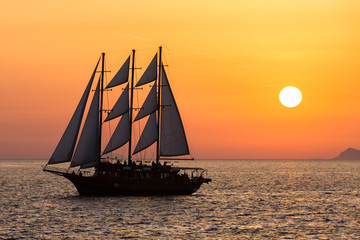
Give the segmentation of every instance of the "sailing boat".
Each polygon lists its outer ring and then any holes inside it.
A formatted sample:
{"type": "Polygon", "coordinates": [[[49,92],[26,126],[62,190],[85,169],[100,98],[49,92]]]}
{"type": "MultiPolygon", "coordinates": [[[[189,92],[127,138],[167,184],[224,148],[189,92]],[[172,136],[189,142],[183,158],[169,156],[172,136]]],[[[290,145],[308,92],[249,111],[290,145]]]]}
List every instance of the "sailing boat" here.
{"type": "Polygon", "coordinates": [[[141,195],[154,194],[189,195],[197,191],[203,183],[209,183],[212,179],[204,177],[206,170],[201,168],[177,167],[168,162],[175,157],[190,155],[189,149],[183,125],[162,61],[162,47],[154,57],[134,88],[135,49],[106,87],[104,89],[105,53],[100,57],[92,74],[89,82],[67,127],[54,152],[43,170],[52,173],[63,176],[71,181],[77,189],[80,195],[141,195]],[[103,122],[103,92],[107,90],[121,85],[126,85],[114,106],[103,122]],[[136,117],[133,120],[133,89],[146,84],[153,84],[151,89],[136,117]],[[121,117],[108,143],[102,152],[102,126],[104,122],[110,121],[121,117]],[[156,144],[156,157],[151,164],[142,162],[138,164],[133,160],[133,156],[156,144]],[[80,136],[78,138],[86,105],[100,61],[101,60],[101,72],[80,136]],[[133,151],[132,133],[133,123],[147,117],[147,122],[133,151]],[[114,159],[104,156],[127,145],[128,149],[128,158],[124,160],[114,159]],[[58,168],[55,164],[70,162],[70,166],[66,168],[58,168]],[[129,73],[131,69],[131,78],[129,81],[129,73]],[[133,62],[130,69],[130,58],[133,62]]]}

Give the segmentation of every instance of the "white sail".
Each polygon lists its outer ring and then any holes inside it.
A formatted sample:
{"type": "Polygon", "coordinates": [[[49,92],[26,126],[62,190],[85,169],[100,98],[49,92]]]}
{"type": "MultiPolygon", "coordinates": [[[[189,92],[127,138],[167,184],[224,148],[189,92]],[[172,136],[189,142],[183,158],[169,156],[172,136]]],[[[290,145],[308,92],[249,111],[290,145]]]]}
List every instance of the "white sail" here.
{"type": "Polygon", "coordinates": [[[111,88],[119,85],[124,83],[128,81],[129,72],[130,56],[129,56],[125,62],[113,78],[110,82],[106,87],[107,88],[111,88]]]}
{"type": "Polygon", "coordinates": [[[157,107],[157,94],[156,89],[157,85],[156,82],[155,82],[150,91],[142,107],[134,120],[135,121],[139,120],[144,117],[156,111],[157,107]]]}
{"type": "Polygon", "coordinates": [[[146,70],[136,85],[136,87],[138,87],[140,86],[156,80],[157,78],[157,54],[156,54],[146,70]]]}
{"type": "MultiPolygon", "coordinates": [[[[100,85],[100,81],[99,81],[96,88],[89,110],[82,132],[79,139],[78,144],[73,157],[70,167],[74,167],[84,165],[87,167],[91,167],[96,166],[98,162],[99,152],[99,101],[100,85]]],[[[84,166],[81,167],[84,168],[84,166]]]]}
{"type": "Polygon", "coordinates": [[[113,108],[110,112],[105,120],[105,122],[118,117],[124,114],[129,111],[129,85],[128,83],[123,92],[116,103],[115,104],[113,108]]]}
{"type": "Polygon", "coordinates": [[[141,136],[137,144],[133,153],[134,154],[135,154],[145,149],[157,141],[158,137],[157,136],[157,131],[156,116],[156,112],[153,112],[149,117],[147,122],[145,126],[141,136]]]}
{"type": "Polygon", "coordinates": [[[127,111],[127,113],[123,115],[116,128],[112,136],[103,153],[104,154],[108,153],[117,149],[121,147],[129,141],[130,137],[130,129],[129,114],[127,111]]]}
{"type": "Polygon", "coordinates": [[[48,163],[48,164],[52,164],[66,162],[70,162],[73,154],[80,127],[88,97],[90,92],[93,81],[100,59],[99,59],[94,70],[89,82],[74,113],[62,137],[57,146],[48,163]]]}
{"type": "Polygon", "coordinates": [[[162,107],[161,111],[160,148],[160,156],[176,156],[185,155],[189,154],[189,150],[187,141],[184,129],[180,115],[172,92],[169,83],[163,65],[162,67],[162,76],[161,99],[161,103],[162,107]]]}

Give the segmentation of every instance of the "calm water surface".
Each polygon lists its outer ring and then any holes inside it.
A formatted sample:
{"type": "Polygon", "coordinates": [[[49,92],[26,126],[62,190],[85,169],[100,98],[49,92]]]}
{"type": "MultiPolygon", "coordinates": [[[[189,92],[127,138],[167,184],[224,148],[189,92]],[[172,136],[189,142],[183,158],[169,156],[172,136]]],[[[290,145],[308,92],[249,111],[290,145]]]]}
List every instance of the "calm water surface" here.
{"type": "Polygon", "coordinates": [[[208,176],[214,179],[212,183],[203,185],[198,192],[190,196],[124,197],[79,197],[75,187],[65,178],[43,172],[41,166],[46,161],[34,160],[0,160],[0,238],[49,239],[111,239],[115,238],[152,239],[360,239],[360,162],[352,161],[317,160],[202,160],[191,162],[191,166],[200,166],[208,169],[208,176]]]}

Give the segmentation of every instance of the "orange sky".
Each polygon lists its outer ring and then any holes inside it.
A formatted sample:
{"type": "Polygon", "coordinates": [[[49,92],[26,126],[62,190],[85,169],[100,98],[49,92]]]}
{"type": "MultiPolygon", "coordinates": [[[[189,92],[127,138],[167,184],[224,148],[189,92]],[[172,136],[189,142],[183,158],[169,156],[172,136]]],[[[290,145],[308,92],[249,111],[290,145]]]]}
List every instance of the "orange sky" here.
{"type": "Polygon", "coordinates": [[[109,57],[107,67],[115,72],[134,47],[137,51],[137,66],[144,68],[137,73],[139,77],[160,44],[163,44],[170,80],[184,121],[194,158],[324,158],[333,157],[348,147],[360,148],[360,23],[360,2],[356,0],[341,1],[335,0],[313,0],[291,1],[287,0],[215,1],[67,1],[14,1],[2,2],[0,18],[1,39],[0,68],[1,93],[0,98],[0,158],[49,158],[61,136],[78,102],[101,52],[105,51],[109,57]],[[303,101],[298,107],[291,109],[282,106],[277,98],[280,90],[289,84],[297,87],[303,92],[303,101]]]}

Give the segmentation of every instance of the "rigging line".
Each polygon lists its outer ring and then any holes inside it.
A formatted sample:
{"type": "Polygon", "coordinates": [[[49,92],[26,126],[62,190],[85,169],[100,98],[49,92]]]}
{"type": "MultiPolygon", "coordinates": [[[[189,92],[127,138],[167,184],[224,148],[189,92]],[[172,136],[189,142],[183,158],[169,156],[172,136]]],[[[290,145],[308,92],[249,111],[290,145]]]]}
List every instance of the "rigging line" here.
{"type": "Polygon", "coordinates": [[[99,91],[99,96],[100,110],[99,117],[98,122],[99,120],[98,145],[98,153],[97,165],[99,165],[101,161],[102,151],[101,152],[102,144],[102,132],[103,122],[102,124],[103,118],[103,87],[104,83],[105,65],[105,54],[103,51],[102,56],[102,62],[101,75],[99,91]]]}
{"type": "MultiPolygon", "coordinates": [[[[130,134],[128,144],[128,160],[130,164],[132,160],[132,150],[131,152],[132,146],[132,134],[133,116],[133,97],[134,83],[135,65],[135,54],[136,50],[134,49],[133,48],[132,53],[130,56],[132,55],[131,74],[131,81],[130,83],[130,79],[127,80],[129,81],[128,86],[130,87],[129,91],[130,90],[129,94],[130,100],[129,98],[130,108],[128,109],[129,119],[129,123],[130,129],[129,127],[130,134]]],[[[129,75],[130,73],[130,68],[129,70],[129,75]]]]}
{"type": "Polygon", "coordinates": [[[159,45],[166,48],[169,53],[170,51],[170,50],[165,44],[161,44],[159,45]]]}
{"type": "MultiPolygon", "coordinates": [[[[108,68],[107,67],[108,63],[108,59],[106,57],[104,67],[104,85],[107,86],[108,82],[108,71],[107,73],[108,68]]],[[[103,94],[104,96],[104,92],[106,93],[106,105],[107,103],[106,109],[109,109],[110,107],[109,95],[108,91],[104,91],[103,90],[103,94]]],[[[107,125],[107,129],[110,137],[111,135],[111,131],[112,131],[110,122],[104,122],[102,123],[103,125],[105,124],[107,125]]],[[[105,134],[103,134],[102,137],[102,142],[104,143],[108,142],[106,140],[105,134]]],[[[113,156],[111,155],[110,155],[111,157],[113,156]]]]}
{"type": "Polygon", "coordinates": [[[162,48],[160,45],[159,49],[158,64],[158,77],[157,96],[157,104],[158,102],[157,109],[157,140],[156,157],[156,161],[157,165],[159,163],[160,151],[160,143],[161,123],[161,94],[162,76],[162,68],[163,70],[162,63],[162,48]]]}
{"type": "Polygon", "coordinates": [[[124,47],[124,50],[115,50],[111,49],[113,50],[106,52],[108,54],[112,53],[111,54],[117,53],[115,54],[122,53],[126,53],[126,55],[129,51],[127,47],[126,50],[124,47]]]}
{"type": "MultiPolygon", "coordinates": [[[[137,135],[136,142],[139,143],[141,132],[141,121],[137,121],[137,135]]],[[[137,107],[141,106],[140,105],[139,102],[140,104],[139,98],[140,92],[138,91],[135,92],[137,93],[136,96],[137,107]]],[[[142,158],[142,152],[140,152],[140,158],[142,158]]],[[[136,78],[137,80],[137,76],[136,74],[136,78]]],[[[138,115],[138,111],[139,111],[138,109],[137,113],[138,115]]],[[[141,142],[140,143],[141,145],[141,142]]],[[[133,153],[133,150],[132,151],[133,153]]]]}
{"type": "MultiPolygon", "coordinates": [[[[108,136],[111,136],[112,130],[112,126],[110,121],[109,121],[106,123],[108,127],[108,136]]],[[[110,92],[106,91],[106,95],[107,107],[106,109],[110,109],[110,106],[109,93],[110,92]]],[[[108,80],[108,74],[105,74],[106,86],[107,86],[109,81],[108,80]]],[[[112,151],[110,154],[110,157],[113,157],[112,151]]],[[[105,67],[107,71],[107,64],[105,67]]],[[[111,75],[111,72],[110,73],[111,75]]]]}
{"type": "MultiPolygon", "coordinates": [[[[135,132],[135,128],[134,124],[133,119],[131,119],[133,128],[134,130],[132,133],[132,136],[129,137],[137,136],[135,135],[138,134],[139,134],[140,130],[136,133],[135,132]]],[[[137,71],[134,71],[134,77],[133,79],[135,84],[136,80],[138,80],[138,76],[137,71]]],[[[138,107],[139,103],[139,98],[138,100],[139,96],[138,92],[137,90],[136,98],[136,102],[137,106],[135,107],[138,107]]],[[[133,144],[132,149],[130,149],[131,153],[131,155],[132,155],[135,144],[133,144]]],[[[134,66],[137,66],[137,57],[135,60],[134,66]]],[[[134,138],[134,143],[136,143],[138,142],[138,140],[134,138]]],[[[133,108],[134,106],[134,100],[133,102],[133,108]]],[[[138,125],[138,129],[139,128],[139,124],[136,125],[138,125]]],[[[135,89],[135,85],[134,83],[134,87],[135,89]]],[[[133,111],[132,109],[131,111],[133,111]]],[[[133,93],[134,95],[134,92],[133,93]]]]}
{"type": "MultiPolygon", "coordinates": [[[[127,154],[129,155],[127,156],[131,156],[131,160],[133,157],[133,150],[135,145],[136,147],[137,139],[133,138],[133,135],[137,135],[133,133],[136,131],[135,130],[134,121],[133,123],[134,115],[134,109],[130,109],[128,110],[132,112],[131,116],[132,115],[130,120],[131,122],[131,127],[133,131],[129,131],[131,132],[130,137],[130,139],[132,139],[132,147],[127,150],[131,152],[127,154]]],[[[134,63],[132,67],[134,67],[134,69],[132,71],[132,87],[135,88],[137,77],[137,71],[134,71],[138,68],[134,66],[137,66],[137,58],[134,58],[134,54],[132,55],[134,63]]],[[[134,108],[134,89],[132,89],[132,105],[133,103],[132,108],[134,108]]],[[[139,96],[138,93],[136,94],[137,100],[135,101],[139,102],[138,99],[139,96]]],[[[130,73],[130,68],[129,71],[130,73]]],[[[138,92],[137,90],[136,92],[138,92]]],[[[129,142],[128,144],[130,144],[129,142]]]]}
{"type": "Polygon", "coordinates": [[[156,51],[154,55],[154,48],[151,48],[151,51],[143,52],[145,51],[137,50],[141,53],[138,53],[142,56],[140,57],[138,57],[138,62],[140,66],[144,66],[146,67],[141,67],[142,69],[142,74],[139,76],[142,76],[145,71],[150,63],[154,56],[157,52],[156,51]]]}
{"type": "MultiPolygon", "coordinates": [[[[142,146],[142,141],[140,141],[140,138],[147,122],[147,120],[145,121],[146,120],[140,121],[142,120],[138,121],[137,122],[138,130],[137,143],[141,144],[140,145],[141,148],[142,146]]],[[[139,158],[141,159],[145,159],[147,150],[144,150],[137,153],[139,158]]],[[[140,91],[137,91],[137,103],[139,108],[141,106],[139,97],[140,95],[140,91]]],[[[141,90],[141,94],[142,94],[141,98],[143,99],[146,98],[147,94],[146,93],[144,98],[144,92],[145,91],[141,90]]],[[[139,109],[138,112],[140,111],[139,109]]]]}
{"type": "Polygon", "coordinates": [[[154,49],[154,47],[150,47],[146,48],[135,48],[139,51],[149,51],[149,50],[153,51],[154,49]]]}

